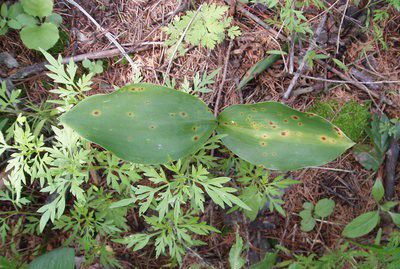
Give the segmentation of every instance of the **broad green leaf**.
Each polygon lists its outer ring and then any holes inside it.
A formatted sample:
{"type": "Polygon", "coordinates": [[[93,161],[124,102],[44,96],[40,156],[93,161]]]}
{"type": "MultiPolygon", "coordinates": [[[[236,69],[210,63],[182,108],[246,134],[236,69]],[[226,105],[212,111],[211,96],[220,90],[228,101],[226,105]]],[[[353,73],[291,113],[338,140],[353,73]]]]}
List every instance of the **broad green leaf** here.
{"type": "Polygon", "coordinates": [[[204,143],[214,130],[216,123],[215,119],[205,104],[199,99],[191,95],[164,87],[150,84],[141,83],[128,85],[110,94],[92,96],[81,102],[61,117],[61,121],[76,131],[86,139],[100,145],[125,160],[145,164],[160,164],[183,157],[195,152],[204,143]]]}
{"type": "Polygon", "coordinates": [[[60,248],[51,251],[40,256],[35,259],[29,264],[28,269],[42,269],[46,268],[57,269],[74,269],[75,265],[75,259],[74,249],[70,248],[60,248]]]}
{"type": "Polygon", "coordinates": [[[45,17],[51,15],[53,8],[53,0],[21,0],[22,6],[24,10],[24,11],[30,15],[40,17],[45,17]]]}
{"type": "Polygon", "coordinates": [[[314,228],[316,224],[316,222],[314,218],[309,218],[307,219],[303,219],[301,222],[301,227],[300,227],[302,231],[307,232],[308,232],[314,229],[314,228]]]}
{"type": "Polygon", "coordinates": [[[47,50],[54,46],[57,42],[59,38],[59,32],[57,28],[54,24],[48,23],[44,23],[40,26],[34,25],[28,26],[22,29],[20,33],[20,36],[23,42],[29,49],[33,49],[38,50],[40,49],[47,50]]]}
{"type": "Polygon", "coordinates": [[[378,203],[381,201],[384,195],[384,188],[381,180],[378,177],[375,182],[372,188],[372,195],[375,201],[378,203]]]}
{"type": "Polygon", "coordinates": [[[315,209],[314,211],[316,215],[322,218],[325,218],[332,214],[333,211],[335,206],[335,202],[331,199],[329,199],[325,198],[318,201],[315,207],[315,209]]]}
{"type": "Polygon", "coordinates": [[[373,230],[378,224],[380,220],[379,212],[377,211],[372,211],[363,214],[354,219],[348,224],[347,224],[342,233],[345,236],[351,238],[355,238],[360,237],[367,234],[373,230]]]}
{"type": "Polygon", "coordinates": [[[250,105],[235,105],[227,108],[218,117],[219,126],[217,130],[219,134],[223,134],[227,135],[221,141],[234,153],[243,159],[255,165],[262,165],[268,169],[285,171],[299,169],[305,167],[322,165],[333,160],[354,144],[341,130],[324,119],[314,114],[309,114],[300,112],[280,103],[272,102],[266,102],[250,105]]]}

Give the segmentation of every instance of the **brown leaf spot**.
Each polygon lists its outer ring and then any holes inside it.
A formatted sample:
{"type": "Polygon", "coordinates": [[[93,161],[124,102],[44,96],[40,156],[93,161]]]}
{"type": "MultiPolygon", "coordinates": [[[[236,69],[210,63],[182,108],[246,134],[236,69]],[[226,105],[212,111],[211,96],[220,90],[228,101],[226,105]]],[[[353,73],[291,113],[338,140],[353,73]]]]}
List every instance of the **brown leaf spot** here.
{"type": "Polygon", "coordinates": [[[92,116],[93,116],[97,117],[101,115],[101,111],[98,109],[96,109],[91,112],[92,116]]]}
{"type": "Polygon", "coordinates": [[[188,113],[183,111],[179,112],[179,115],[182,117],[187,117],[188,115],[188,113]]]}
{"type": "Polygon", "coordinates": [[[299,120],[299,117],[297,115],[293,115],[290,117],[294,120],[299,120]]]}

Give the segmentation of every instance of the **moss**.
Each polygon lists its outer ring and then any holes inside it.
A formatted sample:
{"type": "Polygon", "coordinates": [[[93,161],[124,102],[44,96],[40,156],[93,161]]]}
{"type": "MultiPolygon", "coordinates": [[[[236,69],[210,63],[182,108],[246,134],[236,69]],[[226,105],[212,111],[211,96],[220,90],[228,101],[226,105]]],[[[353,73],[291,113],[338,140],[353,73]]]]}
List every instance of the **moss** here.
{"type": "Polygon", "coordinates": [[[340,105],[337,100],[330,100],[326,102],[317,101],[308,111],[318,115],[330,121],[337,126],[350,138],[357,143],[365,137],[365,131],[368,126],[368,123],[370,118],[370,114],[369,110],[370,106],[370,102],[366,103],[362,105],[355,101],[351,101],[344,104],[345,105],[340,105]]]}

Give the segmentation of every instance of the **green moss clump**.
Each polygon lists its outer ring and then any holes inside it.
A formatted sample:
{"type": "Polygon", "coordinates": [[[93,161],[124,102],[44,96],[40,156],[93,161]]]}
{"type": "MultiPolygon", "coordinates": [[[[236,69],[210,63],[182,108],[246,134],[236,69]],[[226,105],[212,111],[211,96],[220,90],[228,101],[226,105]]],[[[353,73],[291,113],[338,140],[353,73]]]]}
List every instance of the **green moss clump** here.
{"type": "Polygon", "coordinates": [[[370,118],[370,102],[366,103],[362,105],[355,101],[351,101],[344,104],[345,105],[340,105],[337,100],[330,100],[326,102],[317,101],[308,111],[318,115],[330,121],[337,126],[350,138],[357,143],[365,137],[365,131],[368,127],[368,123],[370,118]]]}

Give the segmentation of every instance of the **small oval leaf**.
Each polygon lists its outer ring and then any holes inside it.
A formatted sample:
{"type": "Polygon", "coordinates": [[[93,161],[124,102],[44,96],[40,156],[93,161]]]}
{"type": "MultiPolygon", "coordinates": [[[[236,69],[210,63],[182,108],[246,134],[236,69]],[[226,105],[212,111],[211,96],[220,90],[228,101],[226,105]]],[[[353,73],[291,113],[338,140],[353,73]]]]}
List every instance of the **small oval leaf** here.
{"type": "Polygon", "coordinates": [[[235,105],[227,108],[218,117],[219,126],[217,130],[220,134],[228,135],[222,139],[225,145],[238,156],[251,163],[257,165],[262,165],[269,169],[282,171],[293,170],[310,166],[315,166],[322,165],[333,160],[354,144],[341,130],[324,119],[314,114],[309,114],[300,112],[280,103],[274,102],[266,102],[250,105],[235,105]]]}
{"type": "Polygon", "coordinates": [[[47,50],[54,46],[57,42],[59,38],[59,33],[58,29],[54,24],[50,23],[44,23],[40,26],[34,25],[26,26],[20,31],[20,35],[21,39],[27,48],[32,49],[38,50],[40,49],[47,50]]]}
{"type": "Polygon", "coordinates": [[[379,212],[377,211],[372,211],[363,214],[354,219],[348,224],[347,224],[342,233],[345,236],[349,238],[355,238],[360,237],[367,234],[373,230],[378,224],[380,220],[379,212]]]}
{"type": "Polygon", "coordinates": [[[77,105],[61,117],[61,121],[78,132],[83,137],[109,150],[124,160],[145,164],[160,164],[183,157],[195,152],[207,139],[216,127],[216,120],[205,104],[199,99],[191,95],[161,86],[141,83],[126,86],[110,94],[104,95],[97,95],[89,97],[77,105]]]}

